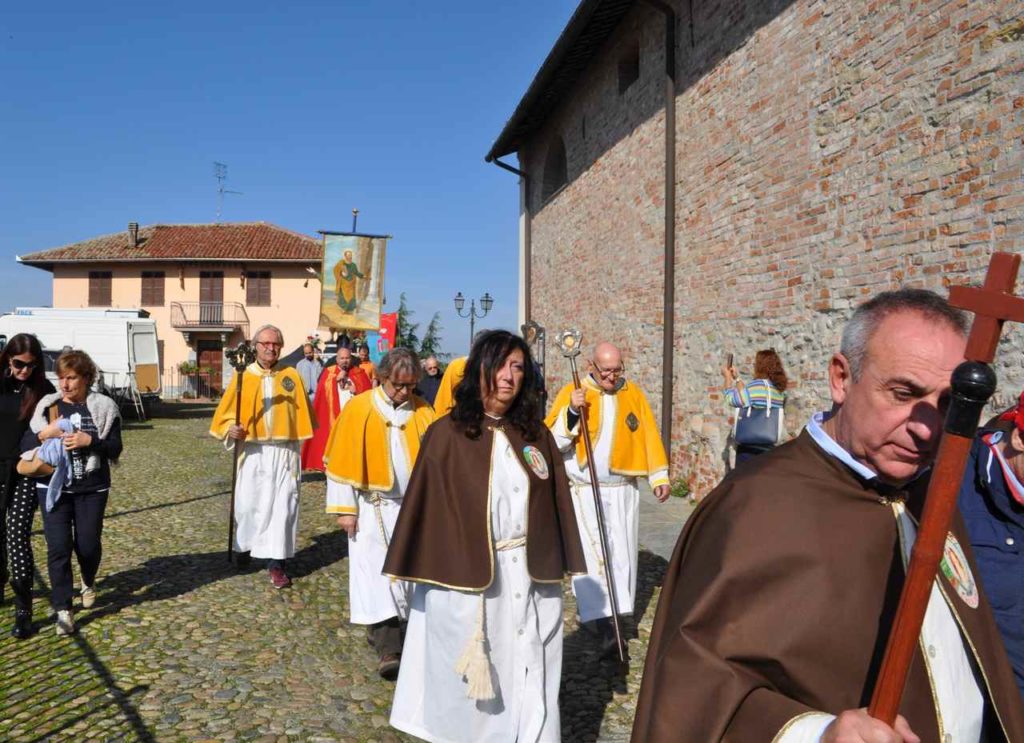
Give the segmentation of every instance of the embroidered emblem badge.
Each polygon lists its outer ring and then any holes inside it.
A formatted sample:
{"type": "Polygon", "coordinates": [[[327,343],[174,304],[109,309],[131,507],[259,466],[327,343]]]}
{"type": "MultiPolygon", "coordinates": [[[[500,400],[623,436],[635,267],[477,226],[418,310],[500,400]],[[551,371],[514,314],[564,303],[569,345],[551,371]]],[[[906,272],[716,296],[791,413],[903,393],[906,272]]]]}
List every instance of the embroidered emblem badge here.
{"type": "Polygon", "coordinates": [[[295,383],[291,378],[285,377],[282,381],[282,387],[288,392],[292,392],[295,388],[295,383]]]}
{"type": "Polygon", "coordinates": [[[548,465],[543,455],[537,447],[533,446],[526,446],[523,450],[523,457],[536,476],[542,479],[548,479],[549,475],[548,465]]]}
{"type": "Polygon", "coordinates": [[[635,414],[631,412],[627,417],[625,422],[627,426],[631,432],[635,432],[639,427],[639,421],[635,414]]]}
{"type": "Polygon", "coordinates": [[[947,534],[943,557],[940,564],[941,571],[963,601],[971,608],[977,608],[979,603],[979,595],[977,587],[965,555],[957,539],[951,534],[947,534]]]}

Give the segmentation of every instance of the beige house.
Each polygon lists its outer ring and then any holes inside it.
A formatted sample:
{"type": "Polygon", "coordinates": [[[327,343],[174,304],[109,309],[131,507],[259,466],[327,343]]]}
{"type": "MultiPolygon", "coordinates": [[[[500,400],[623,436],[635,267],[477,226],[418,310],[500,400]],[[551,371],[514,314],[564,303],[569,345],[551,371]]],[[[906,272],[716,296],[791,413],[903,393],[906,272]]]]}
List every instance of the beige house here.
{"type": "Polygon", "coordinates": [[[263,222],[228,224],[138,226],[131,222],[128,230],[18,257],[18,262],[53,273],[53,306],[65,308],[102,307],[146,309],[157,324],[165,393],[174,393],[178,384],[176,371],[183,362],[193,362],[201,368],[212,369],[210,385],[217,391],[230,378],[231,370],[224,360],[224,349],[251,337],[251,333],[266,322],[279,326],[285,335],[285,354],[301,344],[316,329],[319,319],[320,284],[317,277],[323,254],[322,240],[263,222]]]}

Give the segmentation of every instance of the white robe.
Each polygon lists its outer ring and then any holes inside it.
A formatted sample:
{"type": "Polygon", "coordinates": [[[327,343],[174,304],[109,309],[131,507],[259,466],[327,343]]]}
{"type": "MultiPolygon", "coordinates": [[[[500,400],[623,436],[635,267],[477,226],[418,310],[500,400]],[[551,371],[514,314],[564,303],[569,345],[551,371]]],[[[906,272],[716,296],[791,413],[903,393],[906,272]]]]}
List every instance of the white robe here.
{"type": "MultiPolygon", "coordinates": [[[[494,583],[484,592],[486,637],[496,698],[484,703],[466,697],[467,682],[453,669],[477,627],[481,594],[418,583],[413,586],[410,616],[390,721],[395,728],[435,743],[556,743],[560,742],[559,693],[562,655],[563,628],[561,584],[533,583],[527,571],[525,546],[496,552],[494,583]]],[[[495,430],[492,452],[490,489],[492,534],[497,543],[526,536],[528,476],[505,435],[495,430]]]]}
{"type": "MultiPolygon", "coordinates": [[[[251,442],[245,441],[239,459],[235,506],[236,523],[234,549],[243,552],[249,551],[254,558],[285,559],[294,556],[297,539],[301,441],[251,442]]],[[[269,375],[262,378],[267,431],[272,429],[272,404],[274,377],[269,375]]],[[[233,440],[225,438],[225,444],[230,445],[233,440]]]]}
{"type": "MultiPolygon", "coordinates": [[[[599,482],[602,506],[606,527],[612,581],[620,615],[632,615],[635,601],[638,563],[639,492],[635,478],[616,475],[609,472],[612,439],[617,412],[617,397],[613,394],[601,394],[600,428],[594,442],[594,460],[599,482]]],[[[598,525],[588,467],[580,468],[576,456],[576,437],[581,431],[579,420],[571,431],[567,428],[566,411],[562,411],[552,429],[557,445],[564,455],[566,469],[572,488],[573,502],[588,570],[588,575],[574,577],[572,583],[581,622],[587,622],[612,615],[606,583],[598,525]]],[[[656,482],[667,482],[667,470],[662,470],[650,475],[652,488],[656,482]]]]}
{"type": "Polygon", "coordinates": [[[348,540],[350,620],[353,624],[371,625],[396,617],[404,620],[408,614],[409,582],[390,579],[381,572],[410,474],[407,446],[401,428],[412,416],[413,406],[407,402],[395,408],[380,386],[366,393],[372,395],[376,408],[392,425],[389,429],[390,459],[394,473],[392,490],[385,492],[358,491],[349,485],[327,479],[327,509],[338,506],[358,509],[357,534],[348,540]]]}

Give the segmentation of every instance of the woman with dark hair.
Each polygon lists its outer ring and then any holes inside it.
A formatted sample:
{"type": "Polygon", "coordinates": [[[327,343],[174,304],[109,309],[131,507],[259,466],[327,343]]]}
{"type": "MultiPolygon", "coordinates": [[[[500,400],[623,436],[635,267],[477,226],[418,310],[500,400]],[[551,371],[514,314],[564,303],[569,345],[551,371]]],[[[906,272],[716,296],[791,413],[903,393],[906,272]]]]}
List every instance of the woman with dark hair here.
{"type": "Polygon", "coordinates": [[[466,363],[466,375],[455,391],[455,408],[427,429],[384,564],[384,574],[414,582],[408,627],[391,718],[393,727],[428,740],[473,742],[487,740],[560,741],[558,698],[561,668],[563,618],[561,582],[566,573],[585,574],[586,566],[562,458],[550,433],[542,424],[530,350],[522,339],[505,331],[489,331],[476,340],[466,363]]]}
{"type": "Polygon", "coordinates": [[[741,409],[737,412],[737,423],[734,435],[737,450],[736,465],[746,460],[769,450],[776,445],[783,432],[782,413],[786,399],[785,392],[788,382],[781,360],[774,349],[758,350],[755,356],[754,379],[746,385],[739,377],[734,366],[723,367],[724,393],[730,406],[741,409]],[[757,432],[750,437],[745,434],[745,429],[754,430],[756,426],[757,432]],[[770,436],[765,435],[766,430],[774,432],[774,440],[769,441],[770,436]],[[776,417],[772,419],[773,412],[777,412],[776,417]]]}
{"type": "Polygon", "coordinates": [[[20,443],[36,405],[43,396],[54,391],[52,384],[46,380],[41,346],[36,337],[28,334],[15,334],[0,353],[0,457],[0,599],[4,585],[9,578],[14,593],[15,619],[12,635],[19,640],[31,635],[32,622],[31,595],[34,567],[30,538],[36,499],[32,481],[17,475],[16,466],[20,453],[20,443]]]}
{"type": "Polygon", "coordinates": [[[102,554],[101,538],[104,514],[110,488],[110,463],[118,459],[122,450],[120,415],[117,405],[107,396],[89,391],[99,372],[90,357],[83,351],[72,350],[62,354],[55,362],[60,391],[43,397],[37,405],[21,444],[23,452],[38,447],[47,440],[60,438],[67,456],[66,465],[58,465],[51,477],[36,479],[37,495],[42,512],[47,551],[52,606],[56,613],[56,635],[68,635],[76,631],[72,613],[73,581],[71,559],[72,551],[76,555],[80,569],[82,606],[89,609],[95,602],[94,584],[102,554]],[[51,489],[50,479],[62,478],[51,489]]]}

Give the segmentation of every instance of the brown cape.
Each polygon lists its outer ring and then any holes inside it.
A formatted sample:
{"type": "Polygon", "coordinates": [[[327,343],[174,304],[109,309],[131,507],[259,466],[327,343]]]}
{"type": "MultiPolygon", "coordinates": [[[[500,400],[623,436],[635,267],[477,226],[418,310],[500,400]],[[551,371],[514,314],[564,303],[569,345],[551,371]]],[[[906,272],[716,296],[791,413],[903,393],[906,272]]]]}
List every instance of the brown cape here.
{"type": "MultiPolygon", "coordinates": [[[[489,489],[491,453],[494,435],[486,424],[479,439],[470,440],[448,415],[433,423],[425,435],[405,494],[382,572],[395,577],[471,591],[485,590],[494,579],[494,551],[491,541],[489,489]]],[[[565,573],[586,573],[586,566],[562,457],[546,428],[536,441],[528,442],[517,428],[506,424],[502,429],[520,457],[519,461],[529,478],[526,560],[531,579],[540,582],[560,582],[565,573]],[[547,478],[540,477],[523,457],[525,447],[536,447],[547,463],[547,478]]]]}
{"type": "MultiPolygon", "coordinates": [[[[918,517],[928,478],[918,478],[907,491],[880,491],[823,451],[805,431],[795,440],[749,463],[721,483],[697,508],[683,530],[668,567],[650,641],[633,731],[634,743],[678,741],[769,741],[795,716],[814,710],[833,713],[868,705],[904,579],[895,516],[886,498],[907,497],[910,512],[918,517]]],[[[939,584],[978,664],[987,704],[987,740],[1024,741],[1024,708],[986,597],[972,610],[941,575],[939,584]]],[[[919,647],[911,667],[900,711],[925,743],[941,741],[930,684],[919,647]]],[[[959,514],[952,529],[966,553],[976,580],[978,573],[959,514]]]]}

